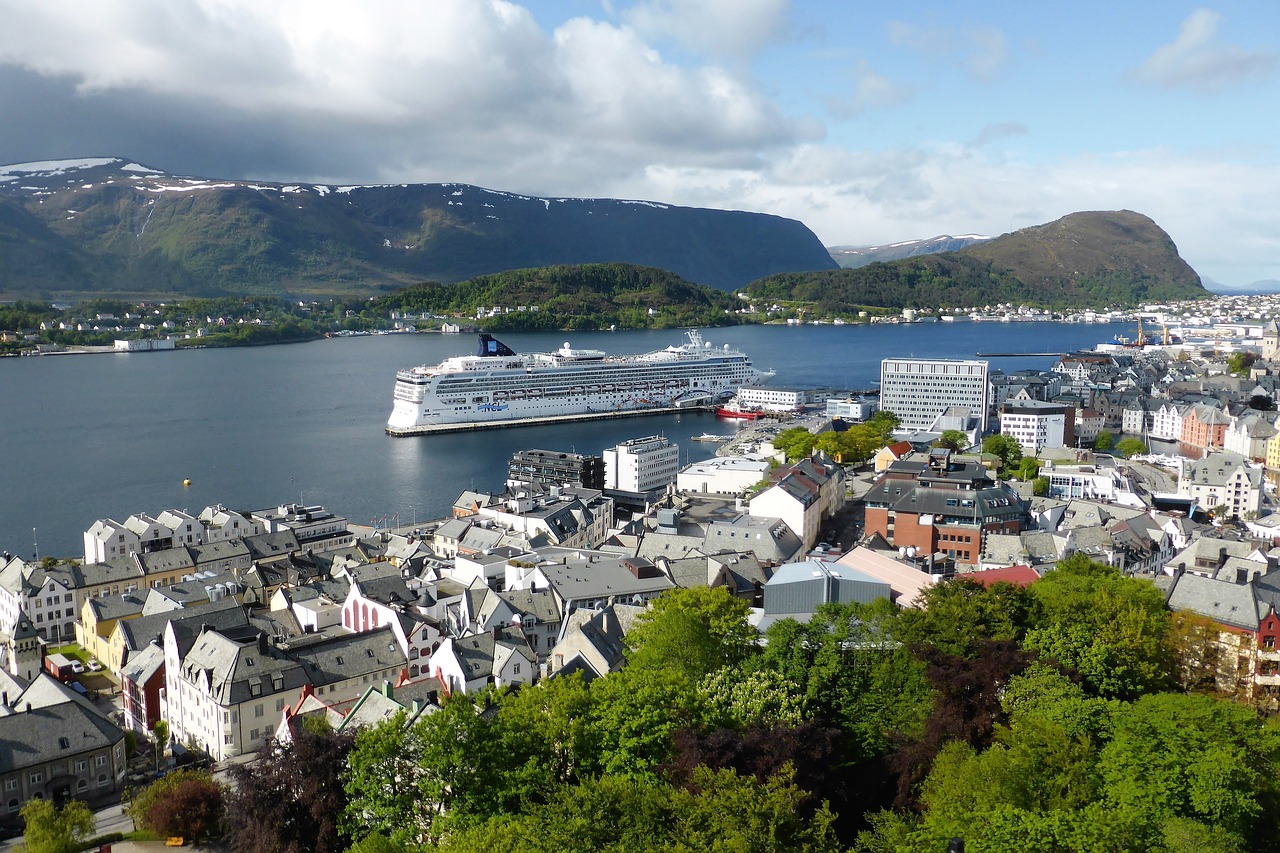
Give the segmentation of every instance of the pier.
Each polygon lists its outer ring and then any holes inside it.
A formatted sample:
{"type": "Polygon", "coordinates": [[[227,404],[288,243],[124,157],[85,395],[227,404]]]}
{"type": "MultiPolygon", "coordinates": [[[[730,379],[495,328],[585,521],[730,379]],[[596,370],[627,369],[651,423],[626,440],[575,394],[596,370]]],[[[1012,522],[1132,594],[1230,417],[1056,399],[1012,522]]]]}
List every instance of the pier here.
{"type": "Polygon", "coordinates": [[[469,432],[510,427],[556,424],[615,419],[648,415],[663,415],[696,412],[714,412],[717,406],[711,405],[677,406],[603,412],[594,412],[477,422],[425,425],[406,428],[394,428],[388,427],[384,430],[388,435],[402,437],[418,435],[469,432]]]}
{"type": "Polygon", "coordinates": [[[998,352],[984,353],[975,353],[975,357],[982,358],[1009,358],[1032,357],[1062,357],[1068,353],[1060,352],[998,352]]]}

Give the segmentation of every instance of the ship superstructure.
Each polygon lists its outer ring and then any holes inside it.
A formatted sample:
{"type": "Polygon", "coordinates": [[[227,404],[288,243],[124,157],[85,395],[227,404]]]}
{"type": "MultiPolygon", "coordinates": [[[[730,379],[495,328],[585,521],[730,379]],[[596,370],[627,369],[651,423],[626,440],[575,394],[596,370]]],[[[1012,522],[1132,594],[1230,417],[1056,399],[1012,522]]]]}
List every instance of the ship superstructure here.
{"type": "Polygon", "coordinates": [[[452,357],[435,366],[420,366],[397,372],[393,410],[387,424],[387,433],[404,434],[495,426],[508,422],[526,423],[574,417],[607,416],[716,403],[733,395],[739,387],[772,375],[755,369],[747,355],[727,344],[718,349],[703,341],[698,331],[690,329],[686,343],[639,355],[611,356],[600,350],[574,348],[568,343],[549,353],[520,354],[488,334],[480,334],[477,354],[452,357]]]}

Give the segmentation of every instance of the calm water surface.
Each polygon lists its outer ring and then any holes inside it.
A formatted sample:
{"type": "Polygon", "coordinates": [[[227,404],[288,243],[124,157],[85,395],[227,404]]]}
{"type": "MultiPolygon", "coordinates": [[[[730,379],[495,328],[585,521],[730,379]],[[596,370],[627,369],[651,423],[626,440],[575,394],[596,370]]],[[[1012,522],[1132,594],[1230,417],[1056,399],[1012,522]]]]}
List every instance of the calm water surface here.
{"type": "MultiPolygon", "coordinates": [[[[595,453],[622,440],[660,433],[681,445],[683,459],[698,460],[714,454],[715,446],[688,440],[704,432],[731,433],[737,424],[699,413],[395,439],[384,434],[396,369],[473,351],[474,336],[421,334],[328,340],[296,345],[141,354],[55,356],[0,361],[0,549],[22,554],[80,555],[82,533],[95,519],[174,507],[196,512],[212,502],[249,510],[292,500],[323,504],[359,523],[398,515],[401,525],[444,515],[462,488],[497,489],[505,478],[505,462],[517,449],[538,448],[595,453]]],[[[960,323],[898,326],[745,327],[707,330],[703,336],[714,345],[732,343],[750,353],[756,366],[778,371],[772,384],[869,388],[878,381],[880,360],[888,356],[971,357],[978,351],[1062,351],[1089,346],[1126,330],[1122,325],[960,323]]],[[[565,341],[618,353],[638,353],[681,342],[681,331],[517,334],[499,336],[518,351],[545,351],[565,341]]],[[[994,359],[993,368],[1048,367],[1052,358],[994,359]]]]}

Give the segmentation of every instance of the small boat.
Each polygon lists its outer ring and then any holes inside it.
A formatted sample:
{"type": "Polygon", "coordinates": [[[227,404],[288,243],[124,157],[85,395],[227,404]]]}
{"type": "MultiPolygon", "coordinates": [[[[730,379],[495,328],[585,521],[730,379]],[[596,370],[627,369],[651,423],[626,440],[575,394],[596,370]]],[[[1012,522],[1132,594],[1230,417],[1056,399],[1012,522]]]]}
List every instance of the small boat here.
{"type": "Polygon", "coordinates": [[[730,402],[722,406],[718,407],[716,412],[717,416],[722,417],[745,420],[755,420],[763,417],[764,413],[758,409],[751,409],[743,408],[734,402],[730,402]]]}

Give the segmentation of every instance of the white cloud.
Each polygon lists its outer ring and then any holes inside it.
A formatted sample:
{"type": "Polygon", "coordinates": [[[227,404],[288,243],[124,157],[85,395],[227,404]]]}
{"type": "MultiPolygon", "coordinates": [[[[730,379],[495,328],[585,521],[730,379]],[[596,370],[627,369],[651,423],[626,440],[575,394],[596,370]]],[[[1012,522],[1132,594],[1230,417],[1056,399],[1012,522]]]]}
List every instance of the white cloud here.
{"type": "Polygon", "coordinates": [[[623,20],[645,38],[670,38],[694,53],[737,62],[745,61],[769,43],[782,37],[788,29],[789,0],[644,0],[623,13],[623,20]]]}
{"type": "Polygon", "coordinates": [[[908,84],[898,83],[875,71],[865,59],[859,59],[854,70],[852,91],[848,96],[828,99],[828,107],[835,116],[842,118],[850,118],[871,109],[885,108],[903,103],[915,96],[914,88],[908,84]]]}
{"type": "Polygon", "coordinates": [[[1280,55],[1274,52],[1251,51],[1239,46],[1222,43],[1217,34],[1222,16],[1208,9],[1199,9],[1191,13],[1182,24],[1174,41],[1160,47],[1132,73],[1140,81],[1165,88],[1186,88],[1205,94],[1212,94],[1242,82],[1271,76],[1280,62],[1280,55]]]}
{"type": "Polygon", "coordinates": [[[982,27],[967,31],[963,51],[965,68],[974,79],[984,82],[991,82],[998,78],[1010,60],[1010,52],[1006,36],[1001,30],[989,27],[982,27]]]}
{"type": "Polygon", "coordinates": [[[1280,238],[1268,224],[1280,217],[1280,169],[1265,169],[1224,152],[1179,153],[1162,148],[1064,158],[1047,164],[1015,162],[951,142],[914,149],[855,152],[822,145],[802,145],[765,173],[691,170],[650,171],[648,183],[655,197],[711,206],[766,210],[805,221],[827,245],[872,245],[945,233],[982,233],[996,235],[1084,210],[1131,209],[1148,215],[1171,235],[1184,258],[1201,273],[1231,285],[1273,276],[1280,263],[1280,238]]]}
{"type": "Polygon", "coordinates": [[[980,148],[999,140],[1019,136],[1023,136],[1029,133],[1029,128],[1022,122],[1003,122],[991,123],[984,126],[972,143],[974,147],[980,148]]]}
{"type": "Polygon", "coordinates": [[[891,44],[913,50],[928,58],[950,62],[958,67],[974,80],[984,83],[993,82],[1003,74],[1011,59],[1011,53],[1007,37],[1003,31],[994,27],[966,27],[954,30],[902,21],[891,20],[886,22],[886,31],[891,44]]]}
{"type": "MultiPolygon", "coordinates": [[[[687,68],[666,61],[632,27],[576,17],[549,33],[541,29],[526,8],[503,0],[386,0],[375,13],[341,0],[99,0],[87,5],[71,0],[0,0],[0,64],[73,79],[84,98],[167,99],[198,107],[212,123],[260,123],[264,141],[303,129],[317,136],[310,146],[359,147],[363,158],[347,172],[289,177],[340,180],[468,180],[526,191],[598,192],[657,161],[678,165],[758,167],[761,155],[822,133],[811,121],[787,118],[745,78],[713,64],[687,68]]],[[[724,46],[757,44],[785,10],[785,3],[760,1],[735,19],[724,4],[706,13],[729,21],[724,46]]],[[[694,14],[691,7],[669,2],[667,12],[694,14]]]]}

